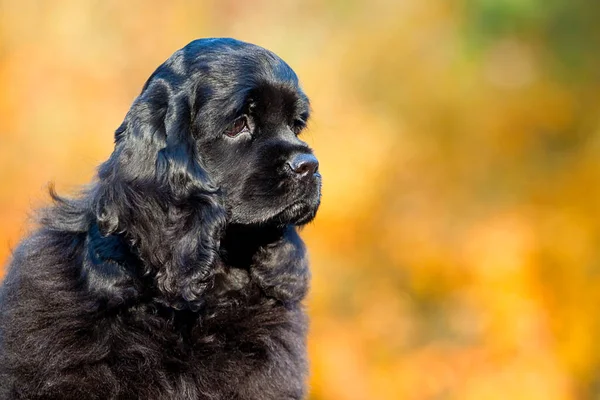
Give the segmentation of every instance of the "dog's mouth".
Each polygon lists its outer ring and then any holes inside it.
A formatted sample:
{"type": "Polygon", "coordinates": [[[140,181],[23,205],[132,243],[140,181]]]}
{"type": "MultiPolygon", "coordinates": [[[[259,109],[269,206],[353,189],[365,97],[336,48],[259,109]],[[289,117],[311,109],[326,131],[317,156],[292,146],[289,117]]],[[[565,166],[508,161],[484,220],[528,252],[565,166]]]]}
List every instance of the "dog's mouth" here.
{"type": "Polygon", "coordinates": [[[321,192],[321,182],[320,175],[315,177],[313,182],[314,186],[298,198],[292,200],[290,204],[285,207],[274,216],[274,220],[282,224],[304,225],[314,219],[320,204],[321,192]]]}
{"type": "Polygon", "coordinates": [[[303,225],[311,221],[315,218],[320,202],[320,190],[318,190],[305,198],[303,198],[295,201],[278,212],[272,219],[276,222],[281,225],[293,224],[294,225],[303,225]]]}
{"type": "Polygon", "coordinates": [[[231,196],[231,201],[227,196],[228,191],[225,191],[228,211],[228,223],[233,224],[252,226],[273,227],[282,227],[288,225],[303,225],[314,219],[320,204],[321,192],[321,180],[319,175],[315,174],[314,179],[307,182],[296,182],[283,179],[277,188],[279,193],[270,193],[265,189],[255,185],[253,194],[249,189],[249,193],[243,192],[245,197],[241,202],[239,197],[231,196]]]}
{"type": "Polygon", "coordinates": [[[305,202],[301,201],[291,205],[287,207],[276,215],[274,219],[282,224],[286,224],[301,225],[305,224],[311,221],[316,216],[317,206],[312,206],[305,202]]]}

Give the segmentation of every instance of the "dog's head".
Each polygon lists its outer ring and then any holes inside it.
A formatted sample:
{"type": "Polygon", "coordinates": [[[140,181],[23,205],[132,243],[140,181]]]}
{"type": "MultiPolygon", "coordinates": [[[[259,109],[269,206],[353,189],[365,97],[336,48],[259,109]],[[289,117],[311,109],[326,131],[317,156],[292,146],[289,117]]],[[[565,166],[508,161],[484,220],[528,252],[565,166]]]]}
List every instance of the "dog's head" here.
{"type": "Polygon", "coordinates": [[[184,198],[198,188],[220,194],[227,211],[227,222],[239,224],[304,224],[314,218],[320,201],[320,177],[317,160],[308,145],[299,138],[308,121],[310,111],[308,99],[300,87],[295,73],[285,62],[271,52],[260,47],[231,39],[206,39],[195,41],[175,53],[153,73],[129,113],[124,124],[116,133],[117,148],[121,141],[135,141],[127,156],[129,162],[139,158],[137,165],[155,161],[155,178],[159,181],[167,180],[172,192],[184,198]],[[152,161],[152,151],[156,151],[156,158],[152,161]]]}
{"type": "Polygon", "coordinates": [[[318,169],[318,162],[308,145],[299,138],[309,118],[309,102],[299,85],[297,76],[287,64],[273,53],[257,46],[231,39],[205,39],[195,41],[175,53],[151,75],[116,134],[115,152],[99,171],[100,183],[95,216],[102,233],[123,232],[136,247],[142,259],[154,267],[162,291],[177,293],[187,300],[196,298],[218,252],[220,238],[228,224],[261,227],[283,227],[287,225],[302,225],[313,219],[319,206],[321,178],[318,169]],[[196,283],[196,288],[188,288],[190,281],[196,283]]]}

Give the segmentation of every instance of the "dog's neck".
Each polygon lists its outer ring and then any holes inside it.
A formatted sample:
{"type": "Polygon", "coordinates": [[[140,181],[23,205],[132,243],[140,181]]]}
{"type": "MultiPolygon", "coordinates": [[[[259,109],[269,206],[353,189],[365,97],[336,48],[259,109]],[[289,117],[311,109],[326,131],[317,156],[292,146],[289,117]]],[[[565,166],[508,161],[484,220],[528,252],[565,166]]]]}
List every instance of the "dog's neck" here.
{"type": "MultiPolygon", "coordinates": [[[[118,234],[103,235],[97,224],[93,223],[88,230],[86,242],[88,248],[82,270],[91,289],[97,292],[104,293],[106,298],[116,300],[119,304],[131,295],[138,296],[144,293],[149,294],[147,285],[153,286],[152,282],[142,276],[140,259],[133,248],[128,244],[124,235],[118,234]],[[118,289],[126,286],[130,287],[129,293],[123,293],[118,289]]],[[[219,254],[222,261],[230,267],[239,268],[247,268],[252,265],[253,258],[260,248],[281,240],[287,229],[294,229],[291,227],[232,225],[228,226],[221,240],[219,254]]]]}
{"type": "Polygon", "coordinates": [[[290,227],[266,226],[254,226],[230,224],[227,228],[221,241],[220,254],[223,259],[228,265],[236,267],[241,266],[247,267],[252,264],[252,258],[260,248],[276,242],[282,238],[286,229],[290,227]]]}
{"type": "MultiPolygon", "coordinates": [[[[281,238],[288,227],[273,227],[238,225],[233,224],[228,226],[221,241],[221,246],[222,254],[228,258],[243,256],[250,256],[256,252],[259,248],[275,242],[281,238]]],[[[108,261],[123,265],[139,260],[133,250],[128,246],[124,237],[118,234],[102,235],[97,224],[93,223],[88,230],[88,255],[91,261],[96,264],[108,261]]]]}

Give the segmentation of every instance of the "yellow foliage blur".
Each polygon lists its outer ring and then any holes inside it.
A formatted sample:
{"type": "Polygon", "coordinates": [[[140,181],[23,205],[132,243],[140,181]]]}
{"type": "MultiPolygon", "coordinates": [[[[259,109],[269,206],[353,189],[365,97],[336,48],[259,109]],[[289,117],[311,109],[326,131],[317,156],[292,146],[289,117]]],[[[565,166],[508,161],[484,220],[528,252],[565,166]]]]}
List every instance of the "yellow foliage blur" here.
{"type": "Polygon", "coordinates": [[[311,400],[430,399],[544,399],[600,399],[600,314],[595,307],[600,304],[600,73],[600,7],[592,1],[524,0],[333,0],[89,1],[0,0],[0,265],[5,264],[11,250],[32,226],[27,222],[30,211],[48,201],[45,185],[54,180],[60,192],[71,192],[94,177],[95,167],[111,153],[114,131],[150,73],[173,52],[197,37],[232,36],[274,50],[296,70],[312,103],[315,114],[305,138],[314,148],[321,162],[324,185],[322,207],[317,218],[303,233],[311,253],[313,281],[308,307],[310,314],[311,400]]]}

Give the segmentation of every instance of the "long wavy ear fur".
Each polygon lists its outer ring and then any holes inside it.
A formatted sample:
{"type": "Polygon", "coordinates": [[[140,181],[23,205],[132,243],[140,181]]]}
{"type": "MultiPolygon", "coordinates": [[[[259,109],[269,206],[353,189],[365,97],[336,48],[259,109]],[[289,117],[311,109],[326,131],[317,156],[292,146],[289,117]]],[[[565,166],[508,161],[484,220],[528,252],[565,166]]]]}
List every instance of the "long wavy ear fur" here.
{"type": "Polygon", "coordinates": [[[98,226],[103,235],[118,234],[124,237],[141,262],[144,276],[153,277],[157,300],[176,308],[196,308],[201,304],[203,291],[210,285],[219,246],[220,237],[225,225],[225,211],[218,189],[211,180],[196,151],[192,121],[194,87],[181,78],[186,72],[181,70],[183,64],[176,53],[152,75],[116,133],[114,153],[99,169],[99,182],[93,194],[93,209],[98,226]]]}

